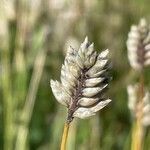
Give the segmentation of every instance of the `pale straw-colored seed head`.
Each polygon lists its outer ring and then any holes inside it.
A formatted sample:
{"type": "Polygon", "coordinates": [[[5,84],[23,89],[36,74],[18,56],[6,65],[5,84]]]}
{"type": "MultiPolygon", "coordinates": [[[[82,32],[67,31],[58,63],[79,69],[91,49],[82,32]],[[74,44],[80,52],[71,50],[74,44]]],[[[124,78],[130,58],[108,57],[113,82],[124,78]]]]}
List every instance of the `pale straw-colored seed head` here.
{"type": "MultiPolygon", "coordinates": [[[[139,111],[142,111],[138,109],[140,105],[139,106],[138,99],[139,101],[138,97],[139,99],[138,94],[138,84],[134,84],[136,85],[130,85],[127,87],[128,97],[128,107],[130,110],[133,117],[136,118],[137,114],[139,114],[139,111]]],[[[145,126],[149,126],[150,124],[150,93],[146,90],[145,89],[145,94],[143,99],[142,114],[142,124],[145,126]]]]}
{"type": "Polygon", "coordinates": [[[68,121],[70,121],[75,117],[82,118],[86,118],[96,114],[95,113],[107,105],[111,100],[106,98],[105,97],[105,91],[107,88],[109,80],[110,82],[110,77],[108,74],[110,67],[110,61],[108,60],[108,56],[109,50],[102,51],[99,55],[94,49],[94,44],[89,44],[87,36],[84,41],[81,45],[79,49],[80,50],[75,50],[70,46],[67,51],[66,57],[62,66],[61,73],[61,84],[60,82],[51,80],[50,82],[53,93],[58,102],[68,107],[68,121]]]}
{"type": "Polygon", "coordinates": [[[131,67],[132,67],[136,70],[140,70],[147,66],[150,66],[150,29],[145,19],[141,19],[138,25],[135,25],[131,26],[131,29],[128,35],[127,44],[128,53],[128,57],[131,67]]]}

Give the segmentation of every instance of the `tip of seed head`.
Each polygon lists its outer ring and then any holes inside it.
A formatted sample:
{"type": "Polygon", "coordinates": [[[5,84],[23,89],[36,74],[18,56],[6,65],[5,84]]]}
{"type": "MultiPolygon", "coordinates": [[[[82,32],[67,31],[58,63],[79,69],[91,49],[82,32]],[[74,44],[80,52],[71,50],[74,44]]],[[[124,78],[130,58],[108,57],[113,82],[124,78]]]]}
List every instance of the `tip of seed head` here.
{"type": "Polygon", "coordinates": [[[147,24],[146,19],[145,18],[141,18],[140,22],[140,26],[146,26],[147,24]]]}
{"type": "Polygon", "coordinates": [[[88,43],[88,37],[86,35],[84,42],[87,43],[88,43]]]}

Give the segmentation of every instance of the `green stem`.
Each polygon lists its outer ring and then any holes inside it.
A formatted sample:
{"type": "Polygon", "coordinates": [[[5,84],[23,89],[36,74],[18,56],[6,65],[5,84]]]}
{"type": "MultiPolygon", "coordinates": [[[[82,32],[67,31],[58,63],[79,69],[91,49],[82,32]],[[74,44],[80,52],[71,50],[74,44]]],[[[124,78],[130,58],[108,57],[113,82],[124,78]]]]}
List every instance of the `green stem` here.
{"type": "Polygon", "coordinates": [[[143,112],[143,106],[144,90],[144,76],[142,71],[140,78],[140,82],[139,89],[137,95],[139,99],[137,105],[136,120],[135,124],[133,125],[132,138],[131,150],[142,150],[143,148],[143,128],[142,124],[143,112]]]}

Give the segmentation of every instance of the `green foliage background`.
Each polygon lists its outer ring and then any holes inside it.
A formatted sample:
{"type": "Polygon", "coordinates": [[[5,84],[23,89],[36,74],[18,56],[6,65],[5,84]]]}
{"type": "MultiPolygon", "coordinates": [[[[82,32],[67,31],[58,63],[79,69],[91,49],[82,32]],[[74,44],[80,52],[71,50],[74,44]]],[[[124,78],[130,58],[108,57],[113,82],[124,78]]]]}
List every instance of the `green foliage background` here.
{"type": "MultiPolygon", "coordinates": [[[[0,75],[1,79],[0,86],[0,149],[4,149],[5,129],[14,130],[15,134],[18,133],[19,126],[25,126],[28,132],[27,141],[23,150],[29,149],[34,150],[54,150],[59,149],[63,126],[66,115],[66,111],[65,107],[61,106],[56,102],[49,85],[50,78],[59,80],[61,65],[63,62],[67,45],[71,45],[77,49],[87,34],[89,40],[94,42],[96,51],[100,51],[107,48],[110,49],[112,64],[113,64],[112,73],[113,77],[108,94],[112,100],[112,103],[95,116],[87,120],[81,120],[75,119],[71,126],[68,142],[68,150],[129,150],[131,141],[132,118],[128,109],[127,104],[128,99],[126,91],[126,87],[129,83],[133,83],[138,80],[138,74],[131,69],[127,58],[126,41],[128,33],[132,24],[137,24],[140,18],[145,17],[150,24],[150,9],[148,0],[82,0],[30,0],[0,0],[0,75]],[[42,74],[39,78],[40,81],[37,87],[32,86],[39,89],[35,94],[35,101],[33,111],[31,118],[27,124],[22,121],[22,111],[24,107],[27,95],[31,89],[29,87],[34,71],[38,74],[34,69],[34,65],[38,54],[43,55],[43,52],[45,57],[44,66],[42,69],[42,74]],[[9,116],[13,115],[13,128],[5,124],[6,113],[9,116]]],[[[145,70],[145,84],[150,88],[150,67],[145,70]]],[[[145,145],[144,149],[149,150],[150,144],[149,127],[146,131],[145,145]]],[[[17,140],[14,137],[13,144],[13,148],[17,140]]],[[[35,66],[35,69],[39,68],[40,64],[35,66]]],[[[30,104],[25,113],[30,110],[30,104]]]]}

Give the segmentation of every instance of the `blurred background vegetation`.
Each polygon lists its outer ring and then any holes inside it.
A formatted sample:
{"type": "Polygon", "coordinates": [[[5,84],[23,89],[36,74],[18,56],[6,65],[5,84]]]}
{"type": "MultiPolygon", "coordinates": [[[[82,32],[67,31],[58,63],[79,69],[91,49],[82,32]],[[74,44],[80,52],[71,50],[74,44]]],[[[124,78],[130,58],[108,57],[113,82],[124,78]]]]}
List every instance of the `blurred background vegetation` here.
{"type": "MultiPolygon", "coordinates": [[[[141,17],[145,17],[150,23],[150,9],[148,0],[67,0],[0,0],[0,90],[0,149],[9,150],[49,150],[55,150],[59,149],[63,126],[66,114],[66,110],[57,103],[53,95],[49,85],[50,78],[59,79],[61,65],[63,61],[67,46],[71,46],[77,49],[87,34],[90,41],[95,42],[95,49],[99,51],[108,48],[110,49],[111,57],[113,64],[112,74],[113,78],[108,95],[113,100],[111,104],[104,109],[95,117],[85,120],[81,120],[75,119],[71,126],[68,142],[68,150],[130,150],[132,121],[127,105],[128,98],[126,92],[126,85],[137,80],[138,75],[130,68],[127,57],[126,43],[127,35],[131,25],[138,22],[141,17]]],[[[149,127],[146,131],[146,137],[144,143],[144,149],[149,150],[150,146],[150,134],[149,127]]],[[[145,73],[146,83],[150,88],[150,71],[147,69],[145,73]]]]}

